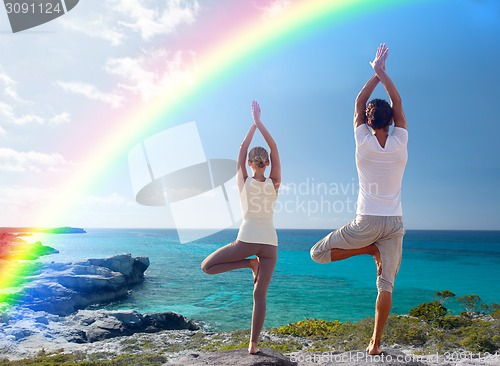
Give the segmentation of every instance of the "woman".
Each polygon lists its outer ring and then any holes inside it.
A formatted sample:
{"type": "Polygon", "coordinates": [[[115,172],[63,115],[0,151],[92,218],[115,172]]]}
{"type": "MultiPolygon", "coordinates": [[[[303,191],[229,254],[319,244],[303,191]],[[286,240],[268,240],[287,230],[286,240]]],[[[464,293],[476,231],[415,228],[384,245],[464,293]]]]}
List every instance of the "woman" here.
{"type": "Polygon", "coordinates": [[[251,268],[254,279],[254,301],[252,317],[251,336],[248,350],[251,355],[258,352],[257,343],[264,322],[266,310],[266,295],[277,260],[277,237],[273,222],[273,212],[281,179],[281,171],[279,155],[275,141],[260,120],[261,111],[258,102],[252,101],[252,114],[254,122],[240,147],[237,168],[237,177],[243,213],[243,220],[236,240],[229,244],[217,250],[206,258],[201,265],[204,272],[208,274],[216,274],[243,268],[251,268]],[[263,147],[254,147],[247,156],[248,149],[257,128],[261,132],[270,150],[270,155],[263,147]],[[253,177],[248,177],[246,163],[251,167],[253,177]],[[271,169],[268,179],[264,175],[267,167],[271,164],[271,169]],[[247,258],[255,254],[256,258],[247,258]]]}

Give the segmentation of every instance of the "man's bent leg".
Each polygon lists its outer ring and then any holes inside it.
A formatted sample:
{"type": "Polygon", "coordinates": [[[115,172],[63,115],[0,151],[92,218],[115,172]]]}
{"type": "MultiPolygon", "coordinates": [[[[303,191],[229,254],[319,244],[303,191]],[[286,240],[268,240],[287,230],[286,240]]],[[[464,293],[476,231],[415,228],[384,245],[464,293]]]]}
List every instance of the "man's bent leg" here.
{"type": "Polygon", "coordinates": [[[335,248],[331,249],[331,261],[337,261],[346,259],[354,256],[363,255],[367,254],[373,256],[377,266],[378,275],[380,275],[381,271],[380,253],[378,249],[374,244],[361,248],[355,249],[343,249],[335,248]]]}
{"type": "Polygon", "coordinates": [[[353,221],[328,235],[319,241],[311,248],[310,253],[312,259],[317,262],[323,264],[336,260],[342,260],[356,255],[367,254],[372,254],[373,247],[367,248],[377,239],[377,225],[370,225],[370,221],[375,217],[363,216],[358,216],[353,221]]]}
{"type": "Polygon", "coordinates": [[[375,320],[374,329],[372,337],[369,345],[366,350],[367,353],[371,355],[376,355],[382,352],[380,346],[382,334],[390,312],[392,305],[392,293],[387,291],[381,291],[378,295],[376,303],[375,320]]]}

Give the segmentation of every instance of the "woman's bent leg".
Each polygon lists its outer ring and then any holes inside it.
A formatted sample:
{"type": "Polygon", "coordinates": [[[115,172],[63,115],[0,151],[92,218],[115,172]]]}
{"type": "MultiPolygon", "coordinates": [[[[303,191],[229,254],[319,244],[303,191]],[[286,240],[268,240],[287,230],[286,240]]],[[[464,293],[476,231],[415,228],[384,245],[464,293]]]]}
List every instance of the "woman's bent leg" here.
{"type": "Polygon", "coordinates": [[[242,268],[251,268],[250,259],[245,259],[248,257],[256,254],[256,248],[250,244],[236,241],[218,249],[207,257],[202,263],[201,267],[204,272],[208,274],[216,274],[242,268]]]}

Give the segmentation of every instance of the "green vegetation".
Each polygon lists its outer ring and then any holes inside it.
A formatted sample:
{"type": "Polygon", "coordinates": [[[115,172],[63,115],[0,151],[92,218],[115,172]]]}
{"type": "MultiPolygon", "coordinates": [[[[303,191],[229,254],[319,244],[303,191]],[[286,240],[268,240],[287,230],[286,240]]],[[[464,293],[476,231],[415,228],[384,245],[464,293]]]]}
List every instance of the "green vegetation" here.
{"type": "Polygon", "coordinates": [[[277,328],[276,333],[282,335],[294,335],[304,337],[320,338],[323,339],[328,338],[328,334],[337,333],[342,329],[342,323],[336,320],[332,322],[323,320],[313,319],[307,319],[304,321],[300,321],[296,323],[290,323],[289,325],[277,328]]]}
{"type": "Polygon", "coordinates": [[[467,313],[469,316],[475,313],[479,312],[480,305],[482,304],[481,298],[478,295],[474,294],[472,295],[467,295],[457,298],[457,301],[463,304],[467,313]]]}
{"type": "Polygon", "coordinates": [[[438,301],[442,304],[448,299],[456,296],[454,293],[448,290],[445,290],[441,291],[436,291],[435,293],[439,300],[438,301]]]}
{"type": "Polygon", "coordinates": [[[415,317],[422,319],[428,322],[440,322],[447,313],[447,309],[438,301],[433,301],[435,302],[430,302],[421,304],[414,308],[410,310],[409,315],[415,317]]]}
{"type": "Polygon", "coordinates": [[[86,355],[81,353],[67,354],[61,352],[47,353],[43,350],[34,358],[24,359],[16,361],[0,360],[0,365],[19,366],[29,366],[33,365],[40,366],[51,366],[55,365],[76,366],[155,366],[165,364],[168,360],[166,357],[154,354],[124,354],[113,356],[109,359],[85,360],[86,355]]]}
{"type": "MultiPolygon", "coordinates": [[[[485,305],[478,295],[463,296],[456,299],[466,310],[456,316],[443,306],[444,302],[455,296],[450,290],[435,293],[440,298],[432,302],[424,303],[410,310],[409,315],[393,315],[389,317],[387,326],[384,332],[383,347],[389,347],[395,344],[405,347],[413,347],[414,353],[429,354],[464,349],[474,353],[483,352],[494,353],[500,351],[500,304],[485,305]]],[[[222,351],[248,347],[249,331],[237,330],[229,332],[213,332],[193,331],[164,332],[160,335],[150,334],[136,334],[119,340],[120,355],[105,352],[97,353],[74,352],[68,355],[62,350],[49,354],[43,351],[33,358],[16,361],[0,360],[0,365],[40,365],[44,366],[61,365],[72,366],[151,365],[161,365],[167,361],[167,355],[187,349],[202,352],[222,351]]],[[[260,348],[270,348],[282,353],[301,351],[309,352],[344,351],[364,349],[368,343],[373,329],[373,318],[368,318],[357,322],[347,322],[307,319],[263,332],[259,344],[260,348]]]]}

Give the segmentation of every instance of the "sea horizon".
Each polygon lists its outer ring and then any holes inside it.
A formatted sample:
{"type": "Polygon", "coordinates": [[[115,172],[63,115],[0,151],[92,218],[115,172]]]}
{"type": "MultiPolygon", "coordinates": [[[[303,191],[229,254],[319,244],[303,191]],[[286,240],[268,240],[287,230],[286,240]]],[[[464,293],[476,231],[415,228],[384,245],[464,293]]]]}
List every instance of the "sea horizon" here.
{"type": "MultiPolygon", "coordinates": [[[[151,228],[86,228],[86,235],[33,233],[32,238],[57,249],[60,253],[39,258],[43,262],[70,262],[125,253],[149,257],[151,264],[145,274],[145,282],[133,288],[129,296],[121,300],[92,307],[110,310],[133,309],[142,312],[157,312],[172,311],[204,323],[217,330],[245,329],[250,325],[252,302],[252,277],[250,271],[244,269],[212,276],[205,274],[200,267],[202,260],[216,249],[235,240],[237,229],[228,229],[190,243],[180,244],[175,229],[151,228]]],[[[362,256],[324,265],[317,264],[310,259],[309,248],[332,229],[277,229],[279,241],[278,261],[269,290],[266,327],[280,326],[307,318],[319,318],[327,320],[355,321],[372,316],[376,295],[376,268],[372,258],[362,256]]],[[[407,314],[411,308],[436,299],[435,292],[447,289],[459,296],[478,294],[486,304],[500,303],[500,285],[497,280],[500,274],[500,230],[420,230],[407,230],[403,244],[403,259],[394,290],[393,314],[407,314]]],[[[453,299],[447,301],[446,306],[456,313],[461,311],[460,303],[453,299]]]]}

